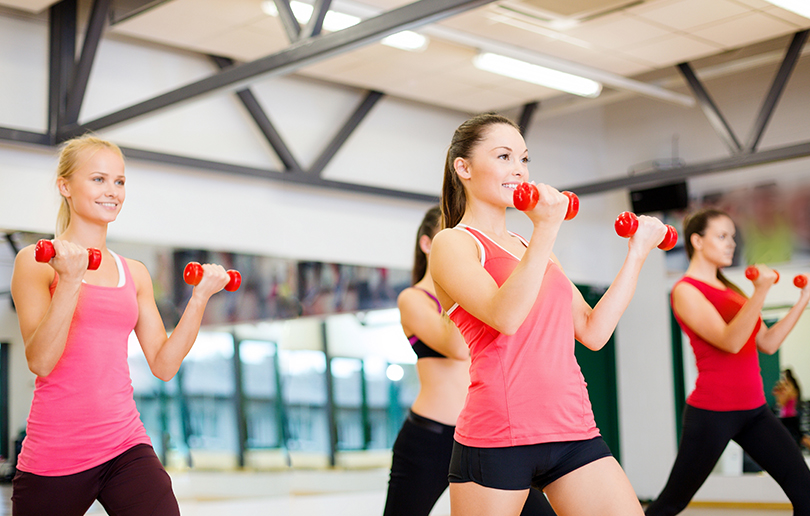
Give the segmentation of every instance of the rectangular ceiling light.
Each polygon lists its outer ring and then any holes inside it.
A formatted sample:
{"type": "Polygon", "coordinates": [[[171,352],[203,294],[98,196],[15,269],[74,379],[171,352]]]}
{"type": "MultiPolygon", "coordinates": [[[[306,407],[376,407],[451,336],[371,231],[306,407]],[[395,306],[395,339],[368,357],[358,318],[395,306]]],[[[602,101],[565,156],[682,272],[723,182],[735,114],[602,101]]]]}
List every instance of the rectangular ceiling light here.
{"type": "Polygon", "coordinates": [[[770,3],[784,9],[795,13],[806,18],[810,19],[810,1],[806,0],[766,0],[770,3]]]}
{"type": "MultiPolygon", "coordinates": [[[[392,47],[410,51],[421,51],[427,48],[428,38],[420,34],[410,31],[403,31],[391,35],[381,40],[382,44],[392,47]]],[[[361,21],[360,17],[339,12],[332,10],[328,10],[323,20],[323,29],[329,32],[336,32],[355,25],[361,21]]],[[[312,5],[296,0],[291,0],[290,6],[297,21],[304,26],[312,16],[313,9],[312,5]]],[[[270,16],[277,16],[278,12],[273,0],[264,0],[261,5],[263,12],[270,16]]]]}
{"type": "Polygon", "coordinates": [[[512,78],[585,97],[594,98],[601,94],[602,85],[598,82],[582,77],[555,70],[493,53],[481,53],[473,59],[474,66],[480,69],[512,78]]]}
{"type": "Polygon", "coordinates": [[[429,41],[427,37],[412,31],[402,31],[391,35],[381,40],[381,43],[385,45],[404,50],[413,51],[422,51],[426,49],[429,41]]]}

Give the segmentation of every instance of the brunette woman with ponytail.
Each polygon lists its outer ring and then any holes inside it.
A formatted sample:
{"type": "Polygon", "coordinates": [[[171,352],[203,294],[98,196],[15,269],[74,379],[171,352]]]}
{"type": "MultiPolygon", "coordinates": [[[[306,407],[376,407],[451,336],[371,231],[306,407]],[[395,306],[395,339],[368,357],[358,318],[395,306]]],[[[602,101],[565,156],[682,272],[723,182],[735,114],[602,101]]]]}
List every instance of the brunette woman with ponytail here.
{"type": "Polygon", "coordinates": [[[486,113],[466,121],[455,132],[447,154],[442,195],[442,209],[446,228],[433,238],[430,266],[438,300],[467,341],[471,357],[471,385],[456,426],[450,470],[451,507],[453,516],[518,515],[531,487],[542,489],[558,515],[640,516],[643,511],[628,479],[598,433],[583,377],[574,355],[575,338],[594,351],[605,345],[630,301],[645,258],[665,237],[666,227],[656,219],[641,215],[637,232],[629,241],[627,258],[612,285],[593,310],[565,274],[551,251],[567,210],[568,198],[550,185],[538,184],[539,201],[534,209],[525,212],[534,227],[530,242],[506,229],[506,208],[513,206],[513,193],[518,184],[528,181],[528,150],[517,126],[507,118],[486,113]]]}
{"type": "Polygon", "coordinates": [[[721,269],[731,265],[735,247],[735,224],[725,212],[707,208],[692,215],[684,221],[684,244],[690,262],[684,277],[674,285],[671,295],[673,312],[684,332],[689,336],[697,361],[698,376],[695,387],[687,399],[683,417],[683,432],[676,459],[664,490],[646,510],[647,516],[668,516],[677,514],[685,508],[711,472],[730,440],[737,442],[749,456],[778,482],[792,503],[794,515],[810,516],[810,471],[791,435],[766,405],[757,351],[772,354],[777,351],[798,320],[810,300],[810,287],[803,288],[796,303],[784,318],[769,328],[762,324],[760,315],[767,293],[778,277],[768,266],[760,265],[752,296],[748,298],[722,274],[721,269]]]}
{"type": "MultiPolygon", "coordinates": [[[[443,312],[435,295],[435,289],[428,265],[433,237],[441,228],[441,212],[438,205],[427,211],[417,231],[412,276],[413,286],[402,291],[398,298],[402,327],[417,357],[417,370],[420,381],[420,391],[394,444],[392,464],[384,516],[427,516],[448,485],[448,471],[453,444],[453,436],[456,420],[463,405],[469,383],[469,351],[459,332],[443,312]]],[[[550,516],[554,514],[542,493],[536,490],[527,501],[522,514],[526,516],[550,516]]]]}

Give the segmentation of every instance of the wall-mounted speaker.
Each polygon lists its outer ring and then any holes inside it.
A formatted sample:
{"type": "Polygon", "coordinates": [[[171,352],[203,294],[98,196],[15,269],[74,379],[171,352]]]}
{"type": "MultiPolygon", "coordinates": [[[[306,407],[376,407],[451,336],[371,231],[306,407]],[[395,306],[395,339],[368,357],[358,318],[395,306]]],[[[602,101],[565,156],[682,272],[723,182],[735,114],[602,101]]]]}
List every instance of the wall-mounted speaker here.
{"type": "Polygon", "coordinates": [[[641,190],[630,191],[630,196],[633,210],[636,214],[640,214],[659,211],[663,211],[683,209],[688,206],[688,197],[687,186],[685,180],[680,182],[641,190]]]}

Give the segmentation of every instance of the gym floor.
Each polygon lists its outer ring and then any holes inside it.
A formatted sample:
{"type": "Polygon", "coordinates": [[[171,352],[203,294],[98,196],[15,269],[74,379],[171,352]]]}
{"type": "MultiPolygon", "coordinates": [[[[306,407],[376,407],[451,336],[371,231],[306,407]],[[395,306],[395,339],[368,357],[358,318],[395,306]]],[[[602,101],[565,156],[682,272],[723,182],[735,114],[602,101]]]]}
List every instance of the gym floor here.
{"type": "MultiPolygon", "coordinates": [[[[278,516],[304,516],[329,514],[333,516],[380,516],[384,505],[388,470],[382,469],[322,471],[297,471],[270,473],[216,473],[212,472],[172,473],[174,488],[178,498],[183,516],[220,516],[224,515],[263,516],[270,514],[278,516]]],[[[683,516],[791,516],[791,509],[732,507],[710,507],[694,505],[683,512],[683,516]]],[[[10,515],[11,486],[3,483],[0,487],[0,516],[10,515]]],[[[432,516],[449,516],[449,498],[446,491],[432,512],[432,516]]],[[[87,514],[91,516],[102,516],[107,513],[96,503],[87,514]]]]}

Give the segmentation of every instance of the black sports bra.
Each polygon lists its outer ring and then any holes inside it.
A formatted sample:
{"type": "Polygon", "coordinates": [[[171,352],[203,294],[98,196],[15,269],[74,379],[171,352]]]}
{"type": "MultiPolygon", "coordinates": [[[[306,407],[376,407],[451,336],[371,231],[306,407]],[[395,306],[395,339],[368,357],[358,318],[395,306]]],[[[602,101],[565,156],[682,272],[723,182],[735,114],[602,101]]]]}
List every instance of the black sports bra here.
{"type": "MultiPolygon", "coordinates": [[[[440,358],[447,358],[446,356],[433,349],[419,339],[416,335],[413,335],[408,338],[413,350],[416,354],[418,359],[431,357],[440,358]]],[[[440,303],[436,297],[428,291],[417,287],[413,287],[424,292],[426,294],[437,303],[438,312],[441,313],[442,309],[440,303]]]]}

